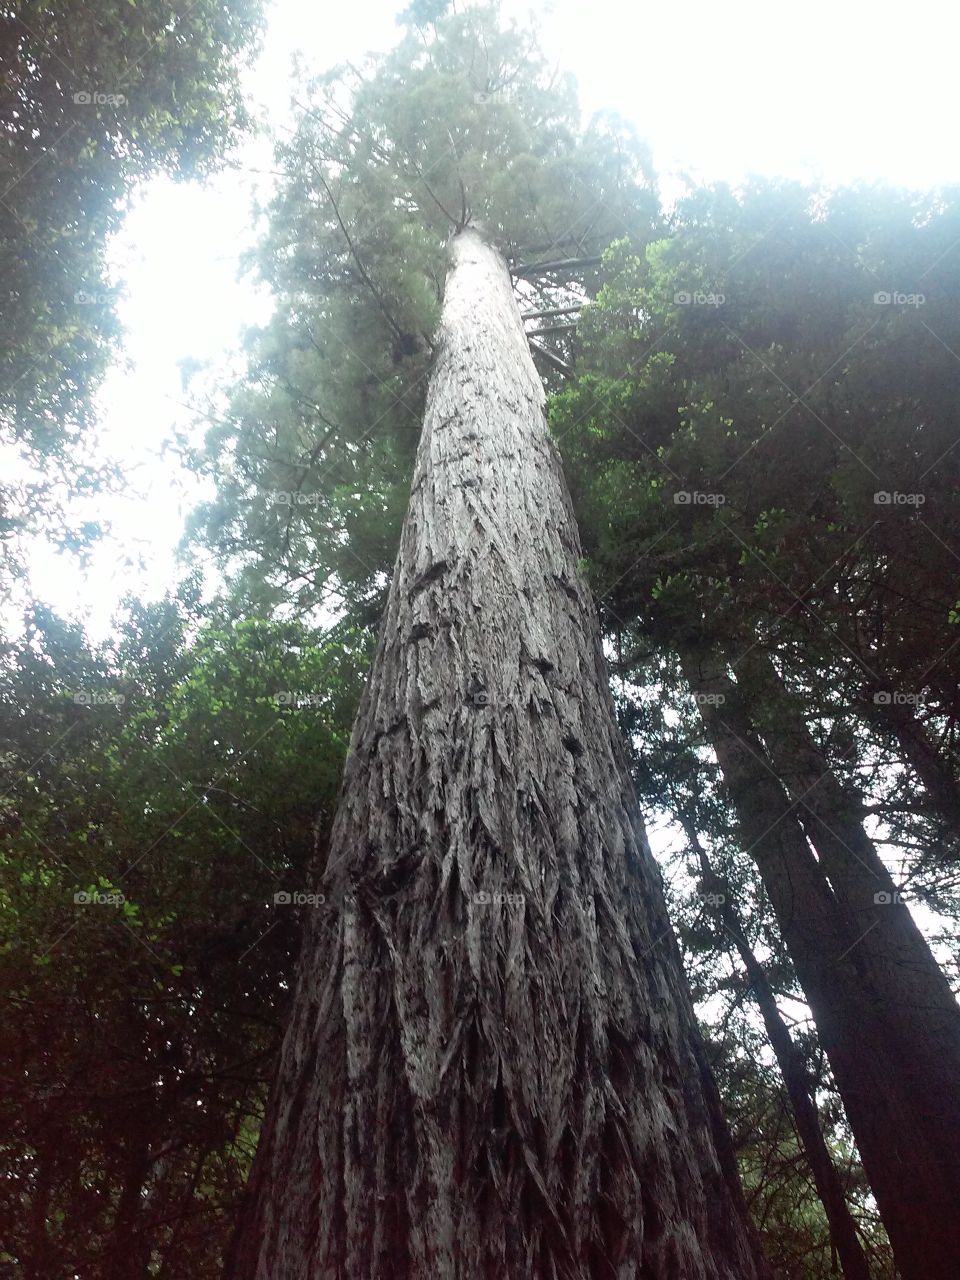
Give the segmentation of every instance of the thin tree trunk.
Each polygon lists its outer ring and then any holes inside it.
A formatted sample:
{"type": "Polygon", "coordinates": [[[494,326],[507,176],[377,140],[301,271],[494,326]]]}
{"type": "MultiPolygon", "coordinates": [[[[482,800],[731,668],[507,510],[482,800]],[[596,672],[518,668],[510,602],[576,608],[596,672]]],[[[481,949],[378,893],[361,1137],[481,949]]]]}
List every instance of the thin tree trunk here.
{"type": "Polygon", "coordinates": [[[704,881],[720,890],[715,914],[738,951],[778,1063],[791,1105],[796,1131],[813,1176],[828,1222],[833,1249],[840,1262],[845,1280],[871,1280],[870,1273],[846,1199],[842,1183],[823,1134],[818,1112],[809,1088],[806,1062],[781,1015],[769,979],[744,934],[740,919],[729,898],[729,889],[716,877],[693,821],[681,818],[691,846],[698,858],[704,881]]]}
{"type": "Polygon", "coordinates": [[[912,767],[922,783],[930,804],[947,825],[955,829],[960,825],[960,784],[953,764],[948,756],[938,748],[911,707],[891,701],[879,704],[870,704],[869,716],[884,729],[894,734],[900,745],[904,761],[912,767]]]}
{"type": "Polygon", "coordinates": [[[144,1280],[151,1255],[151,1240],[144,1222],[144,1187],[153,1164],[149,1142],[145,1136],[136,1139],[126,1164],[125,1176],[110,1235],[104,1245],[99,1271],[104,1280],[120,1271],[131,1280],[144,1280]]]}
{"type": "Polygon", "coordinates": [[[295,998],[244,1211],[226,1273],[235,1280],[562,1278],[615,1277],[619,1280],[749,1280],[762,1274],[735,1175],[715,1126],[715,1096],[704,1082],[702,1046],[615,724],[593,605],[577,574],[580,543],[505,263],[474,230],[457,235],[412,493],[376,658],[355,725],[322,890],[328,901],[310,911],[295,998]]]}
{"type": "MultiPolygon", "coordinates": [[[[876,985],[876,966],[863,945],[870,924],[861,929],[834,894],[823,865],[815,859],[791,802],[740,700],[740,692],[715,654],[687,649],[683,663],[737,814],[746,849],[756,862],[811,1009],[904,1280],[955,1280],[960,1248],[958,1150],[952,1143],[957,1117],[942,1113],[942,1128],[935,1123],[938,1105],[903,1055],[903,1048],[885,1016],[888,998],[876,985]]],[[[921,1041],[914,1050],[922,1059],[938,1047],[921,1041]]],[[[872,904],[875,912],[890,911],[890,904],[872,904]]]]}
{"type": "Polygon", "coordinates": [[[26,1214],[29,1227],[26,1237],[27,1248],[22,1263],[27,1280],[44,1280],[52,1274],[55,1251],[50,1238],[49,1225],[51,1206],[58,1173],[57,1139],[55,1134],[53,1141],[38,1148],[34,1157],[37,1169],[36,1184],[26,1214]]]}
{"type": "Polygon", "coordinates": [[[848,648],[849,653],[865,680],[864,692],[870,696],[864,703],[865,719],[897,739],[900,747],[902,760],[912,768],[922,783],[931,807],[948,826],[956,827],[960,821],[960,781],[956,756],[940,749],[910,706],[893,700],[892,693],[898,681],[892,677],[882,678],[873,665],[857,653],[855,648],[848,648]],[[873,696],[886,693],[885,700],[873,701],[873,696]]]}
{"type": "Polygon", "coordinates": [[[954,1154],[943,1176],[960,1180],[960,1005],[905,902],[898,902],[897,887],[860,820],[860,801],[842,788],[808,727],[796,697],[789,692],[769,658],[754,648],[739,665],[772,763],[797,806],[797,812],[837,898],[857,936],[862,936],[858,953],[873,967],[871,975],[877,1001],[876,1016],[883,1018],[903,1072],[918,1096],[927,1100],[927,1129],[940,1136],[944,1150],[954,1154]]]}

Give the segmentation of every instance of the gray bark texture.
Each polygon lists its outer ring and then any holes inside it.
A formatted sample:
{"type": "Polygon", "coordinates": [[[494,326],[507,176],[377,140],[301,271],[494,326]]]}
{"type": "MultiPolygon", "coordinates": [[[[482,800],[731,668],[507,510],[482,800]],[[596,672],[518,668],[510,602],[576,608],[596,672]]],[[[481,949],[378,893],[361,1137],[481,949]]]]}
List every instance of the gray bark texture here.
{"type": "Polygon", "coordinates": [[[750,1280],[767,1274],[758,1258],[676,948],[613,715],[595,611],[578,573],[579,537],[557,454],[546,429],[543,390],[533,368],[504,260],[471,228],[454,239],[435,365],[406,521],[374,666],[357,716],[318,907],[312,908],[281,1061],[227,1274],[234,1280],[380,1279],[750,1280]]]}

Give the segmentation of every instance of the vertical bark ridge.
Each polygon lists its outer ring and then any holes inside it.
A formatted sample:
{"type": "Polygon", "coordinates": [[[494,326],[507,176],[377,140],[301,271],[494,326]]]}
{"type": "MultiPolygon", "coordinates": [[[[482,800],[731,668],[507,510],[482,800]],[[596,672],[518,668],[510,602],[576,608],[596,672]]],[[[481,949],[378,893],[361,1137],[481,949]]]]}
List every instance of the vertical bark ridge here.
{"type": "Polygon", "coordinates": [[[675,1280],[752,1280],[762,1274],[734,1172],[726,1159],[689,996],[615,725],[595,613],[578,573],[579,539],[559,460],[545,426],[543,389],[534,371],[504,261],[470,228],[456,237],[410,502],[376,657],[354,728],[322,890],[328,902],[310,913],[290,1023],[229,1273],[236,1280],[316,1280],[321,1277],[675,1280]]]}

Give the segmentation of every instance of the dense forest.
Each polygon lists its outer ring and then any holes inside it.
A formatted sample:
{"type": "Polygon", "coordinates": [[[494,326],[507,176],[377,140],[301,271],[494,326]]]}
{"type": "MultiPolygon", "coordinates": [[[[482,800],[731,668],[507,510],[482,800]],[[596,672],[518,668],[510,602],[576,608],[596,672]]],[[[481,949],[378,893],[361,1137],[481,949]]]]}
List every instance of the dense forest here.
{"type": "Polygon", "coordinates": [[[299,83],[297,128],[276,142],[273,191],[247,271],[271,293],[271,316],[246,334],[242,371],[195,405],[200,430],[183,459],[207,491],[184,530],[179,578],[161,599],[125,598],[109,639],[97,642],[30,577],[29,548],[41,539],[81,564],[104,530],[77,513],[77,495],[110,496],[124,480],[93,448],[101,383],[124,342],[108,277],[109,247],[139,186],[158,175],[203,182],[254,128],[241,85],[265,23],[257,0],[201,0],[175,10],[157,0],[6,0],[2,7],[0,446],[10,465],[0,483],[0,974],[0,1274],[40,1280],[473,1280],[482,1276],[558,1280],[955,1280],[960,1266],[960,449],[960,189],[829,188],[770,178],[663,195],[640,122],[580,111],[575,80],[495,4],[416,0],[399,16],[394,48],[299,83]]]}

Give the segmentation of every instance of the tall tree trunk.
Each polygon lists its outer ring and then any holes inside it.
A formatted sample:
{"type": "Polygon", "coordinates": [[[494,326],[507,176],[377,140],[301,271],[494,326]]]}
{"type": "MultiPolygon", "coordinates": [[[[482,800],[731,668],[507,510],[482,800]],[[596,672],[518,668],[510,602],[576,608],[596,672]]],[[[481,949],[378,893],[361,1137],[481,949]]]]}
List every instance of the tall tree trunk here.
{"type": "Polygon", "coordinates": [[[763,1273],[702,1070],[702,1046],[613,717],[594,609],[577,572],[580,542],[505,264],[473,229],[454,238],[439,341],[407,518],[376,657],[354,729],[322,890],[328,902],[310,911],[293,1008],[228,1275],[235,1280],[562,1278],[750,1279],[763,1273]]]}
{"type": "MultiPolygon", "coordinates": [[[[888,998],[876,986],[876,968],[863,944],[868,926],[861,930],[832,890],[823,865],[814,856],[790,800],[740,700],[740,692],[715,654],[687,649],[683,663],[737,814],[744,844],[757,864],[830,1063],[904,1280],[953,1280],[960,1251],[960,1219],[955,1208],[960,1192],[960,1153],[953,1142],[957,1117],[938,1112],[939,1104],[924,1086],[884,1015],[888,998]]],[[[924,1058],[938,1046],[920,1042],[914,1052],[924,1058]]],[[[891,910],[890,904],[872,904],[875,913],[891,910]]]]}
{"type": "Polygon", "coordinates": [[[955,1152],[960,1167],[960,1008],[947,979],[904,902],[898,902],[896,885],[863,826],[858,798],[843,789],[812,735],[796,697],[788,691],[770,659],[754,647],[738,665],[772,763],[797,806],[797,812],[837,898],[859,938],[858,953],[871,966],[876,1017],[882,1018],[906,1076],[913,1079],[913,1089],[928,1100],[927,1127],[955,1152]]]}
{"type": "Polygon", "coordinates": [[[715,874],[694,823],[686,817],[681,818],[689,843],[697,856],[705,883],[718,890],[717,917],[739,954],[782,1075],[791,1106],[796,1132],[810,1167],[828,1222],[832,1244],[846,1280],[871,1280],[870,1273],[846,1199],[842,1183],[823,1133],[818,1112],[809,1087],[807,1065],[780,1012],[773,989],[743,930],[739,915],[731,904],[729,888],[715,874]]]}

